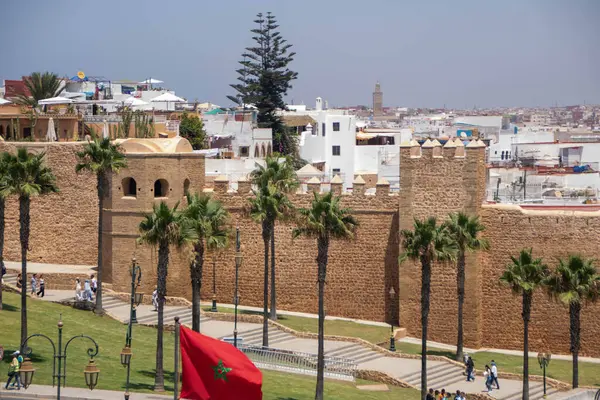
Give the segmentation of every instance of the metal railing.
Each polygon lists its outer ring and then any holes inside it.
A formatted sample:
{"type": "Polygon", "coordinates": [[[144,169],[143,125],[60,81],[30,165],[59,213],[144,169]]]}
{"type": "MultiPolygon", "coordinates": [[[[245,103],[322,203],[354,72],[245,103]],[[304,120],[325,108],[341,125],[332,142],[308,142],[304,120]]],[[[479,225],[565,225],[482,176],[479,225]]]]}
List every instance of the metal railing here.
{"type": "MultiPolygon", "coordinates": [[[[244,352],[249,358],[258,368],[313,376],[317,375],[317,354],[291,351],[287,350],[245,345],[238,345],[238,349],[244,352]]],[[[354,381],[358,365],[349,359],[337,357],[326,357],[324,375],[327,378],[349,381],[354,381]]]]}

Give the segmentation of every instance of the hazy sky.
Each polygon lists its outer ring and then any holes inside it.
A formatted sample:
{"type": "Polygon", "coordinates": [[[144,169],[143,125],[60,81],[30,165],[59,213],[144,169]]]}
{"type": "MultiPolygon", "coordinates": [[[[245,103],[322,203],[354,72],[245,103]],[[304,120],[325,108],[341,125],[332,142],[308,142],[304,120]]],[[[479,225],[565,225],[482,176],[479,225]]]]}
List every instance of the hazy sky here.
{"type": "Polygon", "coordinates": [[[370,104],[375,81],[381,81],[385,105],[417,107],[454,107],[569,104],[600,103],[600,0],[369,0],[302,0],[242,0],[132,1],[128,0],[68,1],[0,0],[0,79],[16,79],[33,71],[53,71],[62,76],[74,76],[79,69],[90,75],[101,75],[113,80],[124,79],[142,80],[150,76],[165,81],[167,86],[188,99],[208,100],[226,106],[231,105],[225,96],[233,93],[228,84],[235,82],[237,63],[244,48],[252,44],[250,30],[256,13],[270,11],[278,18],[281,33],[293,46],[298,55],[290,67],[299,73],[287,101],[313,105],[316,97],[321,96],[332,105],[370,104]]]}

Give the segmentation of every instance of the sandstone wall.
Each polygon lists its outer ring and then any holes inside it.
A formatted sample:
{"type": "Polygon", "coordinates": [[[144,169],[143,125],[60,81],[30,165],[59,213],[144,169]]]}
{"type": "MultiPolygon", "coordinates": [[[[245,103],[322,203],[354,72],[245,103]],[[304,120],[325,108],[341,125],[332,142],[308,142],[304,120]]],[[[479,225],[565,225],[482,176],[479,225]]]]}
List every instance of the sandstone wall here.
{"type": "MultiPolygon", "coordinates": [[[[531,247],[535,257],[542,257],[551,269],[556,268],[558,257],[566,257],[570,253],[576,253],[584,256],[599,259],[598,243],[600,236],[600,211],[546,210],[533,210],[516,206],[502,205],[491,205],[482,207],[481,214],[482,223],[486,226],[485,236],[490,240],[491,250],[480,255],[483,278],[482,286],[484,310],[483,329],[483,346],[522,350],[523,332],[523,323],[520,316],[522,308],[521,298],[513,295],[510,290],[498,281],[512,255],[517,255],[523,247],[531,247]]],[[[549,300],[545,293],[540,291],[535,296],[533,303],[529,337],[531,351],[550,351],[563,354],[569,354],[569,320],[568,307],[549,300]]],[[[600,313],[600,303],[583,307],[582,316],[581,351],[583,355],[600,356],[600,322],[597,317],[600,313]]]]}
{"type": "MultiPolygon", "coordinates": [[[[97,239],[97,216],[98,212],[96,184],[95,176],[89,173],[75,174],[75,166],[77,162],[76,152],[82,149],[82,143],[30,143],[0,142],[0,151],[14,152],[17,146],[25,146],[32,152],[46,151],[46,162],[56,176],[60,193],[41,196],[31,199],[31,219],[30,248],[27,260],[36,262],[84,265],[96,265],[97,239]]],[[[4,256],[7,261],[20,261],[19,222],[19,211],[18,198],[9,198],[6,203],[6,223],[4,256]]]]}

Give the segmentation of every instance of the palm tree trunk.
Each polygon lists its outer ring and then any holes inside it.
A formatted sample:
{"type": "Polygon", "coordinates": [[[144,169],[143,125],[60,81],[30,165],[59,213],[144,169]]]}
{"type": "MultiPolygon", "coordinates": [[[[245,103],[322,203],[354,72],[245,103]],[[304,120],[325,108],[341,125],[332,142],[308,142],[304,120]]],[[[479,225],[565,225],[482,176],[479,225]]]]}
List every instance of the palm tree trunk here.
{"type": "Polygon", "coordinates": [[[317,378],[315,400],[323,400],[324,384],[324,370],[325,366],[324,359],[324,321],[325,317],[324,300],[324,293],[326,278],[326,270],[328,259],[328,238],[320,238],[317,240],[318,248],[318,254],[317,258],[318,266],[318,347],[317,370],[317,378]]]}
{"type": "Polygon", "coordinates": [[[570,319],[570,348],[572,355],[572,385],[573,389],[578,388],[579,383],[578,374],[578,356],[580,345],[580,319],[581,303],[572,303],[569,305],[570,319]]]}
{"type": "Polygon", "coordinates": [[[268,292],[269,286],[269,241],[270,237],[269,224],[265,219],[262,224],[263,233],[264,251],[264,286],[263,284],[264,295],[263,302],[264,300],[263,309],[263,332],[262,347],[268,347],[268,306],[269,296],[268,292]]]}
{"type": "Polygon", "coordinates": [[[169,255],[169,250],[168,243],[164,242],[159,243],[158,266],[158,280],[157,284],[158,304],[157,344],[156,351],[156,367],[154,391],[160,392],[164,392],[163,347],[163,337],[164,323],[163,319],[164,315],[164,306],[166,294],[166,285],[168,269],[169,255]]]}
{"type": "Polygon", "coordinates": [[[428,318],[430,306],[430,292],[431,270],[431,262],[427,256],[421,256],[422,272],[421,304],[422,339],[421,360],[421,396],[422,400],[425,400],[427,395],[427,348],[428,326],[428,318]]]}
{"type": "Polygon", "coordinates": [[[270,305],[271,303],[270,312],[270,319],[275,321],[277,320],[276,301],[276,285],[275,278],[276,270],[275,265],[276,267],[275,256],[275,228],[274,223],[271,230],[271,288],[270,299],[271,297],[270,305]]]}
{"type": "MultiPolygon", "coordinates": [[[[27,254],[29,243],[30,217],[30,198],[25,196],[19,197],[20,215],[20,230],[22,279],[21,298],[21,344],[23,344],[28,336],[27,331],[27,298],[28,294],[27,285],[27,254]]],[[[23,352],[24,348],[20,350],[23,352]]]]}
{"type": "Polygon", "coordinates": [[[202,278],[204,255],[204,243],[202,238],[199,238],[197,243],[195,245],[195,258],[190,265],[192,286],[192,330],[196,332],[200,332],[200,295],[202,278]]]}
{"type": "Polygon", "coordinates": [[[524,324],[524,349],[523,358],[523,387],[522,400],[529,400],[529,372],[528,339],[528,328],[530,317],[532,298],[532,293],[523,292],[523,305],[522,316],[524,324]]]}
{"type": "Polygon", "coordinates": [[[462,363],[463,359],[463,348],[464,344],[463,323],[463,313],[465,289],[465,255],[464,250],[461,249],[458,256],[457,269],[457,283],[458,305],[458,319],[456,360],[462,363]]]}
{"type": "Polygon", "coordinates": [[[2,283],[1,268],[4,264],[3,259],[4,241],[5,221],[5,200],[0,197],[0,310],[2,310],[2,288],[3,290],[2,283]]]}
{"type": "Polygon", "coordinates": [[[102,264],[103,260],[102,253],[102,219],[103,211],[104,189],[104,183],[105,181],[103,173],[97,173],[98,213],[98,230],[97,234],[98,236],[97,243],[98,241],[97,254],[97,280],[96,303],[94,311],[97,314],[101,315],[104,313],[102,299],[102,272],[103,268],[102,264]]]}

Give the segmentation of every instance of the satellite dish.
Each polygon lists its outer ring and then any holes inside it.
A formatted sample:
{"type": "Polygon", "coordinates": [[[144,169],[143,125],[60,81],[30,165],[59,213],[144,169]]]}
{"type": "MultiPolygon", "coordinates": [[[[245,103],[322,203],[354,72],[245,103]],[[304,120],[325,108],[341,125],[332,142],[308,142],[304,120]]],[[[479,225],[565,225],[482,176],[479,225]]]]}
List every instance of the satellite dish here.
{"type": "Polygon", "coordinates": [[[77,73],[77,77],[82,80],[85,78],[85,73],[82,71],[78,71],[77,73]]]}

